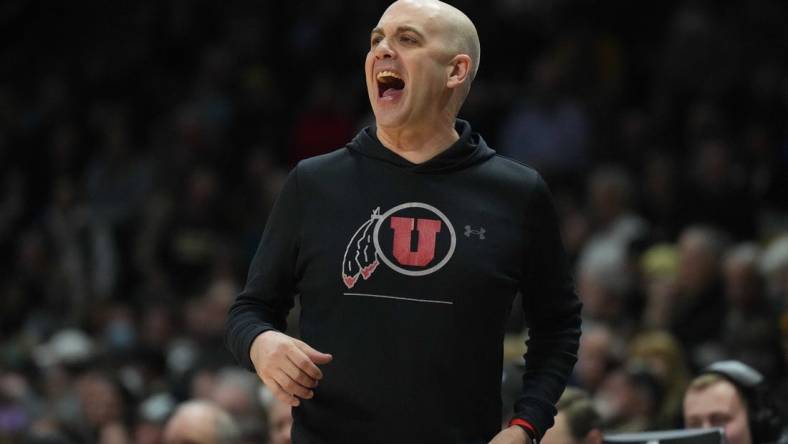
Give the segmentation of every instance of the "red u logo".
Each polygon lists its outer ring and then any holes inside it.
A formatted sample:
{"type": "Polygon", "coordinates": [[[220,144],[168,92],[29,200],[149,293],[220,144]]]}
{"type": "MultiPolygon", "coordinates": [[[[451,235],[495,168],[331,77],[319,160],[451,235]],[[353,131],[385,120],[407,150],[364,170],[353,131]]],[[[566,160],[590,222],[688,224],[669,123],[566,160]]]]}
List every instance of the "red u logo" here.
{"type": "Polygon", "coordinates": [[[393,255],[400,264],[410,266],[425,266],[431,262],[435,255],[436,234],[441,230],[441,221],[430,219],[420,219],[401,217],[391,217],[390,225],[394,232],[393,241],[393,255]],[[411,251],[411,240],[414,224],[418,235],[418,245],[416,251],[411,251]]]}

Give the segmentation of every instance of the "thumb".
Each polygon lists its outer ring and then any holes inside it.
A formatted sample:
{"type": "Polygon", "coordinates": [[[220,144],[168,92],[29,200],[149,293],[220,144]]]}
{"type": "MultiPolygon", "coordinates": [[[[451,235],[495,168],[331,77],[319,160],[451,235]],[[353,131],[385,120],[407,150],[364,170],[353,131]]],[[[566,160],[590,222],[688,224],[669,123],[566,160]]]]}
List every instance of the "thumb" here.
{"type": "Polygon", "coordinates": [[[303,351],[311,361],[317,364],[325,364],[329,363],[333,359],[332,355],[318,351],[302,341],[298,340],[296,343],[299,349],[303,351]]]}

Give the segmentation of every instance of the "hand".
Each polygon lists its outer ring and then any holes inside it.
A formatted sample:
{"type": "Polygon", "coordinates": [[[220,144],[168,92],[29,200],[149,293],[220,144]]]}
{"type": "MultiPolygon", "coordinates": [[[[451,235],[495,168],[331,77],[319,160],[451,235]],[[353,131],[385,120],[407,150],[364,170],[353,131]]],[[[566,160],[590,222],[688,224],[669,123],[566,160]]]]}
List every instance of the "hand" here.
{"type": "Polygon", "coordinates": [[[258,375],[264,383],[280,401],[291,406],[299,406],[300,399],[311,399],[314,395],[313,388],[317,386],[323,374],[316,364],[326,364],[332,360],[332,356],[318,351],[301,341],[274,330],[269,330],[257,336],[251,346],[250,357],[258,375]]]}
{"type": "Polygon", "coordinates": [[[530,444],[532,443],[531,439],[524,429],[518,426],[514,425],[503,430],[496,435],[489,444],[530,444]]]}

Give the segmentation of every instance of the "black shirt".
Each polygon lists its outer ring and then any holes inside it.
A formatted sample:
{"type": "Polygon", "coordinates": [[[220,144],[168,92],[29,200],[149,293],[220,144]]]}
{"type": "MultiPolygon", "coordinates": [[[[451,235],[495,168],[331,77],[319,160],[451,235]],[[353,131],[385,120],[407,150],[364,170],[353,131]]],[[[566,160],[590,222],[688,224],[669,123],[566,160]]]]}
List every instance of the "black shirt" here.
{"type": "Polygon", "coordinates": [[[376,139],[374,127],[362,130],[345,148],[300,162],[290,174],[275,205],[250,268],[247,284],[230,310],[227,327],[227,344],[241,364],[252,370],[248,351],[255,336],[268,329],[286,330],[285,320],[297,293],[301,298],[300,338],[318,350],[333,354],[333,361],[321,367],[324,376],[312,397],[294,408],[293,443],[391,442],[486,443],[500,430],[502,346],[505,325],[516,292],[522,291],[524,314],[530,330],[522,394],[515,406],[515,415],[531,423],[540,436],[553,424],[554,406],[575,363],[580,333],[580,307],[560,238],[557,217],[546,185],[533,169],[496,154],[465,121],[456,120],[460,140],[429,161],[415,165],[385,147],[376,139]]]}

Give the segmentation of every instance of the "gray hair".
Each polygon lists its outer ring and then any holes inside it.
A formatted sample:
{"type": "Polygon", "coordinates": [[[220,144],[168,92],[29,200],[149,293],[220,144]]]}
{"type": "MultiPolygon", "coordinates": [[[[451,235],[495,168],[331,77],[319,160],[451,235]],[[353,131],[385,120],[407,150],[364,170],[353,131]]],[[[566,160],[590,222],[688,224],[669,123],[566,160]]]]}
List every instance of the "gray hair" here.
{"type": "Polygon", "coordinates": [[[724,264],[740,264],[757,269],[761,253],[760,248],[755,243],[747,242],[735,245],[726,252],[724,259],[724,264]]]}
{"type": "Polygon", "coordinates": [[[615,296],[623,297],[631,286],[631,279],[626,271],[626,253],[622,245],[614,241],[606,241],[594,242],[584,248],[579,258],[577,268],[579,274],[585,274],[592,278],[615,296]]]}
{"type": "Polygon", "coordinates": [[[760,270],[768,276],[770,276],[778,272],[788,269],[788,233],[785,233],[769,244],[761,258],[760,265],[760,270]]]}
{"type": "Polygon", "coordinates": [[[240,444],[242,435],[241,429],[229,413],[223,410],[217,410],[216,421],[216,432],[217,444],[240,444]]]}
{"type": "Polygon", "coordinates": [[[262,384],[257,376],[254,374],[237,367],[223,367],[217,372],[216,385],[220,387],[225,386],[236,387],[245,393],[249,393],[252,398],[262,384]]]}
{"type": "Polygon", "coordinates": [[[241,429],[233,418],[229,413],[213,402],[202,400],[191,400],[180,404],[170,420],[173,421],[175,417],[207,414],[214,422],[216,444],[240,444],[242,436],[241,429]]]}
{"type": "Polygon", "coordinates": [[[713,227],[705,225],[692,225],[685,229],[680,236],[681,239],[695,239],[699,240],[705,250],[712,254],[717,258],[722,257],[729,242],[728,236],[724,233],[713,227]]]}

